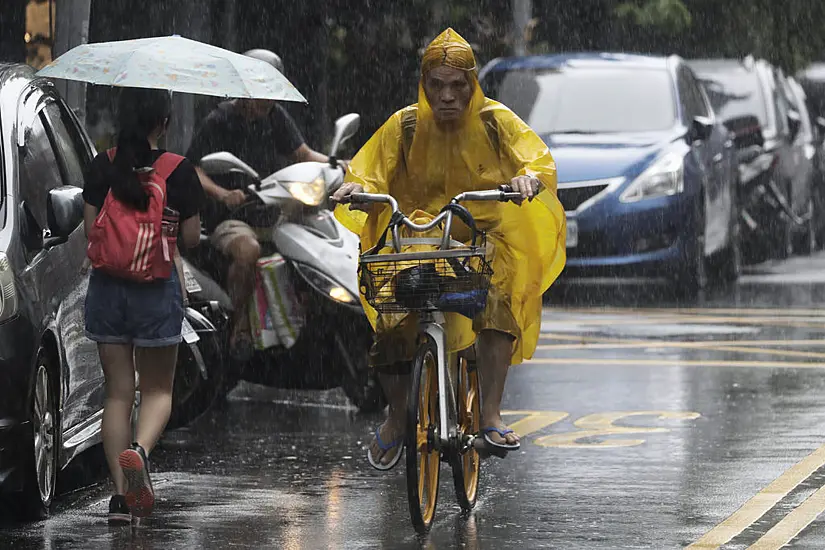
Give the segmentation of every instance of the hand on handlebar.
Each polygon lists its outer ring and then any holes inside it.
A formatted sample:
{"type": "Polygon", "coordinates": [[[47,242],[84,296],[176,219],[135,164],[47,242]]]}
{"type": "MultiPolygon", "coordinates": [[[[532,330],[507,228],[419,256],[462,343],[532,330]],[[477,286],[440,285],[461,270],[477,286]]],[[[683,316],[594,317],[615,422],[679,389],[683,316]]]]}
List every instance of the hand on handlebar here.
{"type": "Polygon", "coordinates": [[[520,193],[522,196],[522,201],[513,201],[519,204],[525,199],[531,202],[539,192],[540,182],[536,177],[523,175],[524,176],[518,176],[512,179],[509,185],[510,189],[514,192],[520,193]]]}
{"type": "Polygon", "coordinates": [[[247,196],[245,192],[241,190],[226,190],[226,192],[222,195],[220,199],[222,203],[231,208],[239,206],[243,204],[247,201],[247,196]]]}
{"type": "Polygon", "coordinates": [[[362,203],[352,203],[350,198],[353,193],[363,193],[364,189],[362,185],[351,183],[344,183],[331,197],[332,202],[336,204],[350,204],[350,210],[357,210],[369,213],[371,210],[372,204],[362,203]]]}

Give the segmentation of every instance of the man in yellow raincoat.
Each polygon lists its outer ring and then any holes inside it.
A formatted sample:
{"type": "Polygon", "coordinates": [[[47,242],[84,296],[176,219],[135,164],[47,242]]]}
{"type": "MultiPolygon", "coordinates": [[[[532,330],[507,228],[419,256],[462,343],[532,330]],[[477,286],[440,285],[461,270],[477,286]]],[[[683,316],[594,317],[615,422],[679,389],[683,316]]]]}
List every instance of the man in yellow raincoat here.
{"type": "MultiPolygon", "coordinates": [[[[448,331],[451,350],[470,348],[475,341],[483,397],[482,430],[485,443],[508,450],[519,449],[519,436],[505,426],[499,413],[508,367],[530,358],[535,350],[540,332],[542,296],[562,270],[565,262],[565,213],[556,196],[556,166],[546,145],[521,119],[503,105],[486,98],[479,85],[472,47],[452,29],[447,29],[428,46],[422,61],[418,103],[393,114],[353,159],[345,182],[332,199],[345,204],[352,192],[387,193],[397,198],[401,209],[417,222],[431,220],[452,197],[462,192],[494,189],[507,182],[527,200],[520,205],[509,203],[465,203],[494,250],[492,287],[485,311],[471,322],[450,315],[448,331]]],[[[370,462],[381,470],[393,467],[401,456],[409,381],[409,364],[415,352],[416,326],[378,314],[364,303],[377,334],[370,361],[380,372],[381,382],[389,402],[389,417],[377,430],[369,451],[370,462]]],[[[362,251],[373,247],[389,221],[389,208],[352,206],[336,208],[336,218],[361,237],[362,251]]],[[[452,236],[462,240],[461,230],[456,226],[452,236]]]]}

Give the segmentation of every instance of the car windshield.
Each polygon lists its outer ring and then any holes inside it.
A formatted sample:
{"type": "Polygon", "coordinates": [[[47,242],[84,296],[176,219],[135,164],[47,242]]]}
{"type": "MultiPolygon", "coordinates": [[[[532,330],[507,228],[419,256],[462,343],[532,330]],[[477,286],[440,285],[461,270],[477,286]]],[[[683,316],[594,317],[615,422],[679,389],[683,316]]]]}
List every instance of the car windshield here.
{"type": "Polygon", "coordinates": [[[758,78],[755,74],[739,71],[725,71],[705,73],[697,71],[711,103],[715,111],[723,121],[742,116],[756,116],[763,127],[770,127],[763,91],[758,78]]]}
{"type": "Polygon", "coordinates": [[[615,69],[578,69],[550,70],[529,70],[496,71],[486,76],[483,86],[488,96],[505,104],[523,119],[539,134],[564,133],[604,133],[656,131],[671,128],[675,124],[676,114],[672,82],[669,74],[664,70],[640,69],[629,70],[615,69]]]}

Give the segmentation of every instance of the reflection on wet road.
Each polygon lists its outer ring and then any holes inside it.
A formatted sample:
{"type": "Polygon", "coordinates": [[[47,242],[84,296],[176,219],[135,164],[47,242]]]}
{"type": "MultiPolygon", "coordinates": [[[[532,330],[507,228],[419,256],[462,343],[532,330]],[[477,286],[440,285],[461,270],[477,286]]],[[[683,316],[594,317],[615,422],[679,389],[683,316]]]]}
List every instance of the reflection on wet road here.
{"type": "Polygon", "coordinates": [[[649,288],[568,284],[545,310],[540,348],[533,361],[512,370],[505,398],[506,420],[523,435],[522,451],[504,461],[484,462],[478,508],[469,518],[459,515],[448,470],[444,471],[435,526],[427,540],[416,539],[409,524],[403,465],[386,475],[371,470],[363,451],[379,418],[358,417],[338,393],[289,392],[246,385],[237,388],[228,402],[189,428],[167,434],[155,457],[156,515],[132,529],[110,528],[105,524],[107,489],[103,484],[64,496],[51,520],[30,526],[10,526],[0,531],[0,546],[64,548],[505,548],[659,549],[688,548],[825,548],[825,525],[816,519],[825,508],[825,327],[825,258],[754,269],[735,289],[717,290],[695,304],[670,305],[649,288]]]}

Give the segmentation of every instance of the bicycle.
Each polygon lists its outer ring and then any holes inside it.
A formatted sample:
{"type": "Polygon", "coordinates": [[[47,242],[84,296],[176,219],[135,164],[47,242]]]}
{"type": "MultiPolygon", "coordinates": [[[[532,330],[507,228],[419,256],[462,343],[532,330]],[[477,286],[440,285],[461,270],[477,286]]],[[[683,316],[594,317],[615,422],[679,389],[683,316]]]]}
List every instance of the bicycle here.
{"type": "Polygon", "coordinates": [[[441,461],[451,465],[458,503],[464,511],[472,510],[477,500],[481,457],[474,443],[480,430],[482,396],[476,364],[447,351],[446,343],[445,312],[460,313],[470,318],[484,310],[493,270],[487,257],[486,235],[478,229],[471,214],[461,203],[471,201],[521,201],[522,195],[503,185],[498,190],[467,192],[455,196],[433,220],[425,224],[416,224],[400,211],[397,201],[390,195],[357,193],[350,196],[351,203],[385,203],[393,209],[390,222],[374,247],[362,254],[360,260],[360,287],[368,302],[380,313],[418,314],[420,346],[413,359],[412,382],[408,399],[405,443],[408,501],[413,527],[420,533],[427,533],[432,525],[437,503],[441,461]],[[472,237],[469,245],[453,240],[451,234],[455,215],[470,228],[472,237]],[[440,227],[443,221],[441,238],[401,238],[399,230],[402,225],[415,233],[424,233],[440,227]],[[402,252],[404,246],[423,246],[437,248],[429,251],[402,252]],[[387,242],[388,232],[393,239],[387,242]],[[389,248],[391,253],[380,253],[389,248]]]}

